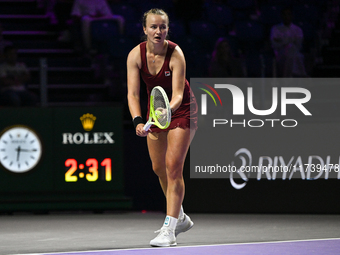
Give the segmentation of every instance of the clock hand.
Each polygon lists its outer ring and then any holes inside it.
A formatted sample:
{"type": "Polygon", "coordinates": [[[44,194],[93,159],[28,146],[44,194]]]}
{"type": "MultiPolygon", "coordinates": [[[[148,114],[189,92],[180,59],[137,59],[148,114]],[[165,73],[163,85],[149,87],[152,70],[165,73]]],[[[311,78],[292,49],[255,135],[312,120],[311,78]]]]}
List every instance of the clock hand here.
{"type": "Polygon", "coordinates": [[[20,149],[21,152],[34,152],[38,150],[35,149],[29,150],[25,149],[20,149]]]}
{"type": "Polygon", "coordinates": [[[16,148],[17,154],[17,161],[19,161],[19,159],[21,149],[19,145],[17,149],[16,148]]]}

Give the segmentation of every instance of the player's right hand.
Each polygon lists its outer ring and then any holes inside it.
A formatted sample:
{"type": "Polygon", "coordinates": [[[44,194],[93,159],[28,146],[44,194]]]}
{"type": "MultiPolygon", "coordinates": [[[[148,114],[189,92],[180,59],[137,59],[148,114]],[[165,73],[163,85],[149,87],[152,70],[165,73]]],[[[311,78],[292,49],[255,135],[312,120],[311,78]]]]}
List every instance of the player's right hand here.
{"type": "Polygon", "coordinates": [[[146,137],[150,131],[146,131],[143,129],[144,125],[144,124],[141,123],[137,125],[136,130],[136,135],[142,137],[146,137]]]}

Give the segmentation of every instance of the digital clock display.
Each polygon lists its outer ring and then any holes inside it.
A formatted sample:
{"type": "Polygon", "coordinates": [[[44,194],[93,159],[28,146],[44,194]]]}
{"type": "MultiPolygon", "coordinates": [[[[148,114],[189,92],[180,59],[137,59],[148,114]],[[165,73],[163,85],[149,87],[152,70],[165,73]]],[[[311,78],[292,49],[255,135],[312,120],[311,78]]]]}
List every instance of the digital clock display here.
{"type": "Polygon", "coordinates": [[[55,124],[58,132],[55,138],[56,149],[58,152],[58,157],[54,160],[58,170],[55,175],[56,187],[59,192],[80,192],[84,191],[91,192],[101,192],[121,190],[123,186],[122,180],[123,176],[122,137],[122,129],[121,122],[114,121],[121,118],[121,112],[116,109],[102,108],[90,108],[87,110],[76,108],[68,109],[67,115],[64,111],[55,111],[55,119],[62,120],[55,124]]]}
{"type": "Polygon", "coordinates": [[[65,182],[76,182],[80,179],[84,178],[90,182],[94,182],[98,180],[103,180],[108,182],[112,181],[112,162],[111,158],[106,158],[100,162],[95,158],[88,158],[84,164],[82,163],[78,164],[77,159],[70,158],[65,161],[66,172],[65,173],[65,182]]]}
{"type": "Polygon", "coordinates": [[[75,107],[20,109],[9,108],[4,110],[0,130],[0,208],[7,210],[17,209],[34,208],[50,210],[55,209],[117,208],[131,205],[129,200],[124,196],[123,151],[122,106],[112,107],[75,107]]]}
{"type": "Polygon", "coordinates": [[[121,181],[123,177],[123,172],[120,170],[123,168],[122,155],[115,150],[106,145],[108,151],[99,150],[100,146],[95,146],[92,151],[85,148],[78,148],[72,151],[66,150],[60,152],[60,158],[55,163],[58,167],[59,171],[57,171],[54,177],[57,185],[56,187],[60,192],[71,191],[79,192],[85,190],[94,192],[111,191],[121,188],[123,184],[121,181]]]}

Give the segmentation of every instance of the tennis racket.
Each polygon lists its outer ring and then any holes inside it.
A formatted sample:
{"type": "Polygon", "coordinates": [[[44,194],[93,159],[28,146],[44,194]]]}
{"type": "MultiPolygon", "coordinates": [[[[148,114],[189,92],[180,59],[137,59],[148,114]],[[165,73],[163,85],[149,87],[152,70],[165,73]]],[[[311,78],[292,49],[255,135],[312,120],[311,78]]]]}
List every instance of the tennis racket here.
{"type": "Polygon", "coordinates": [[[165,129],[170,126],[171,118],[171,110],[168,98],[166,93],[162,87],[158,86],[157,86],[152,89],[150,97],[150,106],[149,119],[145,125],[144,128],[145,131],[148,131],[151,126],[155,125],[161,129],[165,129]]]}

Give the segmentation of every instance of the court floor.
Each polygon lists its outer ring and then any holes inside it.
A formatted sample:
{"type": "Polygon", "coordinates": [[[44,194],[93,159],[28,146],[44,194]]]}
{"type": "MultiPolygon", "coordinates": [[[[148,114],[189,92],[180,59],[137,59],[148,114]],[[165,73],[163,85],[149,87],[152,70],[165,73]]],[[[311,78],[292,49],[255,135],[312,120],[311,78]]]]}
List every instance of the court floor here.
{"type": "Polygon", "coordinates": [[[141,213],[137,212],[109,212],[101,214],[86,213],[82,212],[74,213],[52,213],[44,215],[24,214],[0,215],[0,254],[54,254],[93,255],[120,254],[124,255],[159,254],[231,254],[235,255],[242,254],[262,255],[271,254],[321,254],[325,255],[334,254],[340,254],[340,215],[293,215],[259,214],[189,214],[195,224],[191,230],[178,236],[177,240],[178,246],[169,248],[153,248],[149,246],[149,241],[157,235],[153,232],[160,228],[165,217],[164,213],[154,212],[141,213]]]}

